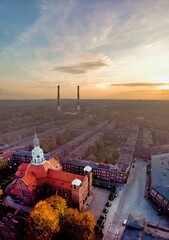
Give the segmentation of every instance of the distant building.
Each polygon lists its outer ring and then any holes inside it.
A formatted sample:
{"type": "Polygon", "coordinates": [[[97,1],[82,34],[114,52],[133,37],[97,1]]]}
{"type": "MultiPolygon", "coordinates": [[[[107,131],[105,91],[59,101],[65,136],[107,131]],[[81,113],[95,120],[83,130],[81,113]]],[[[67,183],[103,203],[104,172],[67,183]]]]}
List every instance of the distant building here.
{"type": "MultiPolygon", "coordinates": [[[[14,153],[10,159],[8,161],[8,165],[13,165],[15,163],[17,165],[19,165],[23,163],[30,163],[32,160],[32,155],[30,151],[17,151],[19,152],[14,152],[14,153]]],[[[50,159],[50,154],[48,153],[49,154],[44,154],[45,159],[48,160],[50,159]]]]}
{"type": "Polygon", "coordinates": [[[154,146],[150,148],[150,154],[153,155],[157,155],[161,154],[168,153],[169,149],[169,144],[161,144],[163,145],[154,146]]]}
{"type": "Polygon", "coordinates": [[[35,133],[34,140],[34,147],[32,151],[32,159],[31,163],[24,163],[19,166],[16,173],[16,177],[11,184],[7,187],[6,192],[14,198],[19,199],[27,205],[33,206],[35,203],[35,198],[36,190],[39,184],[45,183],[49,185],[54,188],[56,195],[60,195],[80,210],[82,210],[83,205],[88,196],[92,194],[92,168],[86,165],[83,170],[83,175],[74,174],[62,171],[62,166],[56,158],[52,157],[48,161],[44,158],[44,154],[42,149],[40,148],[39,141],[35,133]]]}
{"type": "Polygon", "coordinates": [[[67,172],[69,172],[79,174],[83,174],[83,170],[86,165],[90,166],[92,169],[93,174],[93,178],[106,182],[108,182],[104,185],[107,186],[112,185],[108,183],[118,183],[124,184],[125,183],[126,183],[128,176],[128,175],[127,171],[122,171],[120,167],[116,164],[117,165],[107,164],[101,163],[103,164],[101,164],[89,161],[83,160],[68,159],[63,161],[62,162],[63,170],[67,172]]]}
{"type": "Polygon", "coordinates": [[[151,173],[150,188],[149,193],[151,198],[156,206],[161,210],[162,210],[167,214],[169,215],[169,153],[165,154],[157,155],[151,157],[151,168],[150,175],[151,173]]]}

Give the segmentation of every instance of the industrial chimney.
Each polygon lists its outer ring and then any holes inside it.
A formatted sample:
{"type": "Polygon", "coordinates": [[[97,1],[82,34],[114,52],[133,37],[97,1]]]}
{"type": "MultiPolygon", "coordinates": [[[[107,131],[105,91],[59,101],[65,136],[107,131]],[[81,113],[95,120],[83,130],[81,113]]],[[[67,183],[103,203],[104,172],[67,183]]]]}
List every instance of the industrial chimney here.
{"type": "Polygon", "coordinates": [[[60,111],[61,110],[60,105],[60,86],[58,84],[57,89],[57,111],[60,111]]]}
{"type": "Polygon", "coordinates": [[[78,85],[77,88],[77,111],[80,112],[80,89],[78,85]]]}

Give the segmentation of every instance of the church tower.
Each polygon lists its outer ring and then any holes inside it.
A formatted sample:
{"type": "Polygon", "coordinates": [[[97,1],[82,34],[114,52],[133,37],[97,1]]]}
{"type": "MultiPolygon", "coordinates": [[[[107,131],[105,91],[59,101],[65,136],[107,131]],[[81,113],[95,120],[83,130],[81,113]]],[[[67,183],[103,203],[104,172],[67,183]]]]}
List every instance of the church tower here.
{"type": "Polygon", "coordinates": [[[34,135],[34,141],[33,139],[34,147],[32,151],[32,164],[37,165],[43,164],[46,160],[45,160],[43,151],[40,147],[39,139],[38,138],[36,132],[34,135]]]}

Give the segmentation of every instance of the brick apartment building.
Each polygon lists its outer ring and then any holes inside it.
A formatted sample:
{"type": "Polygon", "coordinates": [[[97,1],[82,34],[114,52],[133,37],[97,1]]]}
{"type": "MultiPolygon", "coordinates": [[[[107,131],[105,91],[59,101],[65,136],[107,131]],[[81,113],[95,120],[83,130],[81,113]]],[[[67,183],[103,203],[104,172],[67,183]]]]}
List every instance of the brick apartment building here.
{"type": "Polygon", "coordinates": [[[151,157],[151,170],[150,172],[151,176],[149,193],[151,198],[153,202],[158,208],[158,209],[163,211],[167,214],[169,215],[169,153],[165,154],[157,155],[151,157]]]}

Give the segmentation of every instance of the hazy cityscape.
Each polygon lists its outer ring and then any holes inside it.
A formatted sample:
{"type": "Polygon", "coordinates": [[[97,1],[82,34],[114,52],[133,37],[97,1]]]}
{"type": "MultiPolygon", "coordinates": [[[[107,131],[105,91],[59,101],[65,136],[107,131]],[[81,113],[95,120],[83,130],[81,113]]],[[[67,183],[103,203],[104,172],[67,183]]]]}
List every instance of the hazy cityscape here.
{"type": "MultiPolygon", "coordinates": [[[[82,212],[90,211],[93,215],[96,222],[95,231],[97,239],[140,239],[168,239],[169,233],[168,164],[169,159],[168,150],[169,146],[168,113],[169,101],[119,100],[72,100],[58,99],[54,100],[14,101],[7,100],[1,101],[1,136],[0,140],[1,172],[1,233],[2,239],[23,239],[26,232],[25,222],[33,208],[35,203],[53,194],[65,198],[69,207],[76,207],[82,212]],[[25,164],[38,166],[46,164],[39,162],[38,164],[33,162],[31,151],[37,147],[33,141],[35,132],[39,140],[39,144],[43,151],[46,161],[56,158],[60,166],[58,170],[73,174],[79,181],[84,174],[84,170],[87,166],[92,172],[92,185],[90,190],[81,202],[79,195],[78,201],[72,199],[73,195],[68,193],[68,189],[61,185],[54,185],[45,192],[46,187],[56,180],[50,180],[50,183],[43,180],[41,184],[35,183],[32,177],[25,168],[25,164]],[[21,182],[16,185],[16,177],[29,186],[34,185],[41,189],[42,193],[30,200],[27,190],[21,186],[21,182]],[[22,235],[16,228],[9,225],[24,224],[22,235]],[[25,178],[27,173],[29,177],[25,178]]],[[[67,185],[72,176],[65,177],[61,175],[57,180],[67,185]]],[[[31,194],[37,195],[37,189],[31,189],[31,194]]],[[[83,190],[78,193],[87,192],[82,182],[83,190]]],[[[38,175],[43,170],[39,168],[38,175]]],[[[52,171],[45,167],[47,172],[52,171]]],[[[31,173],[35,171],[32,167],[31,173]]]]}
{"type": "Polygon", "coordinates": [[[0,5],[0,194],[0,240],[169,240],[169,19],[169,0],[51,0],[1,0],[0,5]]]}

